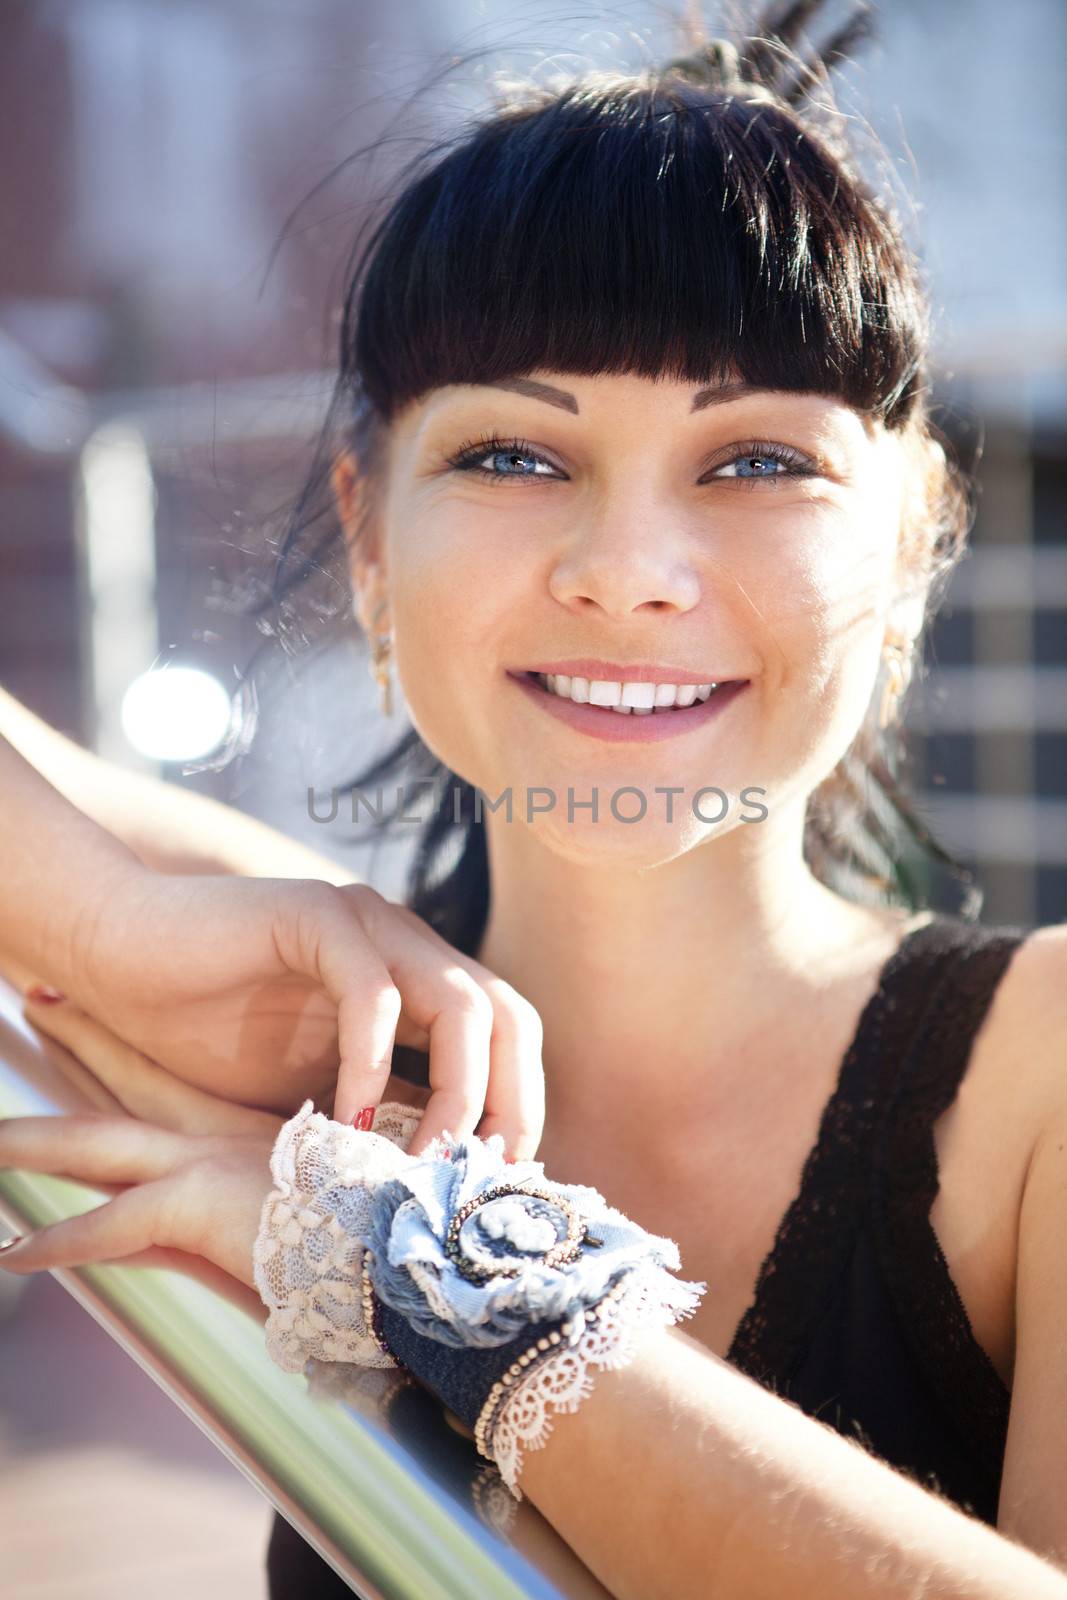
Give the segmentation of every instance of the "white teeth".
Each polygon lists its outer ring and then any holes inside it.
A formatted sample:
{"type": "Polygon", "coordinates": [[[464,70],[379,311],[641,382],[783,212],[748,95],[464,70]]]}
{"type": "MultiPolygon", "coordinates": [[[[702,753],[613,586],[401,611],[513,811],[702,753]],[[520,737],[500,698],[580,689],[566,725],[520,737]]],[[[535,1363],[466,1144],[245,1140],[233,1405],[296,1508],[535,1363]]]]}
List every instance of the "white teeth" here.
{"type": "Polygon", "coordinates": [[[654,705],[656,685],[650,683],[628,682],[622,686],[622,705],[634,708],[652,709],[654,705]]]}
{"type": "Polygon", "coordinates": [[[697,701],[706,701],[720,686],[714,683],[674,685],[633,682],[624,683],[605,680],[588,680],[575,676],[537,674],[538,681],[552,693],[580,704],[587,703],[625,715],[630,714],[647,715],[674,707],[690,707],[697,701]]]}

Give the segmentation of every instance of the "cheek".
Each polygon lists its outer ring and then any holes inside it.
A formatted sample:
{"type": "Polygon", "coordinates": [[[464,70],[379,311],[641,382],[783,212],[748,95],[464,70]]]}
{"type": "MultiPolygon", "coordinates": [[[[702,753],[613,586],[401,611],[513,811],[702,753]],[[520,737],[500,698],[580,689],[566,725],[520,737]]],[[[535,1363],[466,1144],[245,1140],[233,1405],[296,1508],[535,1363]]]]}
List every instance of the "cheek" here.
{"type": "Polygon", "coordinates": [[[882,517],[865,518],[856,511],[825,507],[804,517],[764,560],[748,560],[743,585],[762,613],[761,641],[768,691],[766,729],[772,742],[764,747],[782,779],[813,788],[835,766],[852,743],[866,713],[876,680],[895,547],[882,517]]]}
{"type": "Polygon", "coordinates": [[[813,617],[812,655],[817,664],[811,688],[810,715],[813,729],[818,729],[827,771],[843,757],[865,719],[876,684],[885,626],[885,610],[891,575],[891,558],[883,548],[858,541],[851,559],[832,563],[820,574],[818,608],[813,617]]]}
{"type": "Polygon", "coordinates": [[[522,580],[513,554],[510,561],[499,543],[477,538],[477,528],[452,515],[446,520],[423,519],[416,537],[391,556],[391,592],[395,632],[395,667],[413,723],[424,742],[448,767],[480,783],[476,753],[479,747],[478,730],[486,724],[489,696],[497,690],[493,675],[501,671],[503,632],[510,618],[521,613],[522,580]]]}
{"type": "Polygon", "coordinates": [[[750,563],[744,586],[759,605],[766,626],[770,653],[785,681],[801,676],[808,688],[829,687],[833,680],[871,654],[872,641],[880,638],[891,579],[894,546],[879,522],[850,514],[847,519],[841,516],[812,516],[794,530],[795,537],[779,540],[763,559],[750,563]]]}

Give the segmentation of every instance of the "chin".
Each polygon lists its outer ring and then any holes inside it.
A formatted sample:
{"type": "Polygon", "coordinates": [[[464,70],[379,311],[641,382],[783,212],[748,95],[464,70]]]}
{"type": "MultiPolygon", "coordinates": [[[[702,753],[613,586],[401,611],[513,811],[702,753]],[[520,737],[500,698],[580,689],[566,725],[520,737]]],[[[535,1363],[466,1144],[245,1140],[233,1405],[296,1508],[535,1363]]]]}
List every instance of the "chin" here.
{"type": "Polygon", "coordinates": [[[634,871],[647,870],[662,866],[733,830],[740,810],[734,804],[721,823],[703,824],[676,800],[674,819],[667,823],[665,817],[654,819],[650,812],[641,820],[627,825],[602,812],[595,824],[588,813],[568,823],[565,811],[562,816],[548,814],[535,817],[526,827],[536,840],[555,855],[575,865],[594,868],[610,866],[634,871]]]}

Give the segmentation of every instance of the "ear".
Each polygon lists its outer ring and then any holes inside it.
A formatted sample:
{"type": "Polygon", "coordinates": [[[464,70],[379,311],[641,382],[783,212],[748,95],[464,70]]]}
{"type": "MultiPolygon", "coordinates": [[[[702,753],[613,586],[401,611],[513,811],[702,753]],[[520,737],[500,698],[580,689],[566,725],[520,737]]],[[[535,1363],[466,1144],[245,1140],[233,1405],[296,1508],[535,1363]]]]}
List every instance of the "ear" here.
{"type": "Polygon", "coordinates": [[[887,620],[886,637],[894,639],[904,644],[910,649],[914,644],[922,630],[925,614],[925,594],[913,594],[898,598],[890,607],[887,620]]]}
{"type": "Polygon", "coordinates": [[[353,592],[353,610],[365,633],[384,631],[380,614],[376,624],[373,620],[386,596],[386,575],[379,545],[378,533],[371,516],[367,482],[354,453],[343,449],[335,458],[331,471],[331,483],[344,538],[353,592]]]}
{"type": "Polygon", "coordinates": [[[923,629],[929,595],[929,574],[933,544],[938,532],[937,491],[946,467],[945,452],[937,440],[915,430],[910,430],[894,442],[900,454],[900,469],[904,477],[904,488],[901,500],[901,518],[893,580],[896,591],[888,609],[886,635],[911,648],[923,629]]]}

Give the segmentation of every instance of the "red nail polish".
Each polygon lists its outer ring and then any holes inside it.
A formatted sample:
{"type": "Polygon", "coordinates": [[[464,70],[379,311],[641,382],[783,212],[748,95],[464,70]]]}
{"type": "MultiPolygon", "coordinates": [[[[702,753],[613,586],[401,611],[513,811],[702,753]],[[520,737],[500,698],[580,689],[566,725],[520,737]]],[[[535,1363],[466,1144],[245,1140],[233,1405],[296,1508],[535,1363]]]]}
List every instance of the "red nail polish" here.
{"type": "Polygon", "coordinates": [[[37,984],[30,987],[26,992],[26,997],[31,1001],[48,1004],[54,1004],[62,1001],[66,998],[62,993],[48,985],[37,984]]]}
{"type": "Polygon", "coordinates": [[[352,1120],[352,1124],[357,1130],[371,1131],[376,1106],[369,1106],[362,1109],[352,1120]]]}

